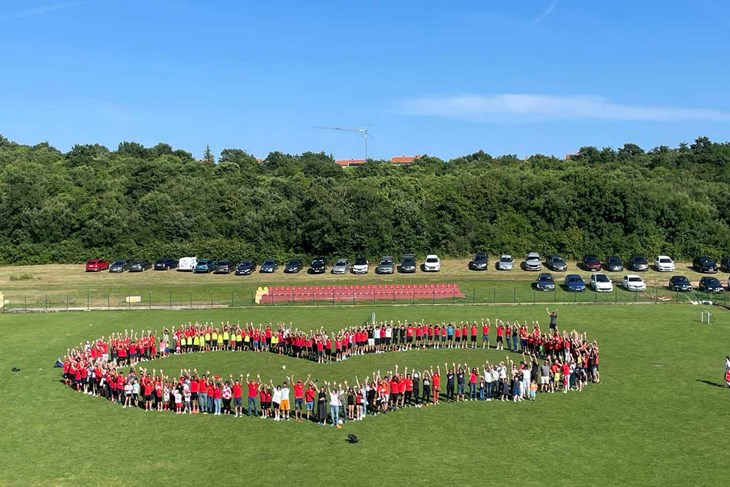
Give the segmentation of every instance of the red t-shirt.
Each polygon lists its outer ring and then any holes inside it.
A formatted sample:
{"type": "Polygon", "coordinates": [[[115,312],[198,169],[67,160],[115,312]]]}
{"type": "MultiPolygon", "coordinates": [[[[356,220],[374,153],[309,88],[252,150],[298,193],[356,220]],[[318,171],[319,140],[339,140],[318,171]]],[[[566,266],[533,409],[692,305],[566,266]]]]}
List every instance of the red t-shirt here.
{"type": "Polygon", "coordinates": [[[297,398],[302,398],[303,396],[303,385],[299,383],[298,383],[293,386],[294,391],[294,397],[297,398]]]}
{"type": "Polygon", "coordinates": [[[241,398],[242,396],[242,386],[239,384],[234,384],[232,390],[233,388],[233,397],[236,398],[241,398]]]}
{"type": "Polygon", "coordinates": [[[258,395],[258,384],[255,382],[252,382],[248,383],[248,396],[251,397],[257,397],[258,395]]]}
{"type": "Polygon", "coordinates": [[[305,396],[306,403],[307,402],[313,402],[315,397],[316,391],[315,389],[310,387],[311,388],[306,389],[305,396]]]}

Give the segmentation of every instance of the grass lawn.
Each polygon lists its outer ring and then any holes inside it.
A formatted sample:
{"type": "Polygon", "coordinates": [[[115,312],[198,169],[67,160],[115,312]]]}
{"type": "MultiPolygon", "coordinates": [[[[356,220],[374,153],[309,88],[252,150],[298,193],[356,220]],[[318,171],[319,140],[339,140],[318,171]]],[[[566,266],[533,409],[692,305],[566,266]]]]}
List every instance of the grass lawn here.
{"type": "MultiPolygon", "coordinates": [[[[181,273],[173,271],[113,274],[107,272],[85,273],[82,265],[0,266],[0,289],[10,308],[37,308],[44,309],[128,307],[147,308],[239,307],[252,305],[256,289],[260,286],[281,285],[301,286],[306,285],[424,283],[457,283],[467,298],[453,302],[478,303],[641,302],[664,301],[685,303],[688,299],[710,299],[728,304],[728,293],[710,297],[693,293],[678,294],[667,290],[668,278],[674,274],[685,274],[696,286],[700,275],[690,269],[688,263],[677,263],[677,273],[659,273],[652,270],[642,274],[647,283],[647,291],[643,293],[628,292],[619,286],[624,273],[609,273],[616,289],[611,293],[596,293],[589,289],[582,293],[567,292],[561,286],[566,273],[553,273],[558,286],[555,292],[538,292],[531,286],[538,273],[519,270],[500,272],[491,267],[487,272],[468,271],[468,260],[443,260],[441,273],[401,274],[382,276],[371,273],[363,276],[326,274],[314,276],[303,272],[299,274],[285,274],[280,270],[272,275],[255,274],[246,276],[181,273]],[[126,304],[126,296],[139,296],[142,300],[137,304],[126,304]]],[[[571,262],[570,273],[578,272],[587,282],[591,273],[580,270],[571,262]]],[[[728,285],[728,276],[722,273],[717,276],[724,285],[728,285]]]]}
{"type": "MultiPolygon", "coordinates": [[[[332,329],[364,321],[373,310],[379,319],[461,320],[483,318],[546,320],[544,305],[512,307],[417,306],[220,309],[213,310],[0,314],[0,380],[5,394],[0,395],[0,485],[75,485],[172,483],[206,485],[211,484],[322,485],[338,483],[409,485],[413,484],[582,485],[723,485],[726,481],[730,443],[728,412],[729,392],[721,377],[730,323],[728,311],[714,309],[715,324],[700,325],[700,307],[687,305],[591,306],[560,306],[560,326],[586,330],[601,346],[601,385],[590,384],[583,393],[540,395],[535,403],[474,402],[400,411],[347,425],[341,430],[309,424],[207,416],[181,416],[124,409],[103,400],[75,393],[59,383],[60,372],[51,365],[71,345],[127,328],[158,328],[190,320],[292,321],[303,329],[321,325],[332,329]],[[348,445],[344,439],[351,431],[361,438],[360,444],[348,445]]],[[[249,372],[280,381],[285,373],[334,380],[350,380],[378,369],[458,361],[479,362],[504,358],[503,352],[437,350],[354,357],[344,363],[320,365],[267,354],[221,352],[169,358],[148,365],[171,370],[196,367],[220,374],[249,372]]]]}

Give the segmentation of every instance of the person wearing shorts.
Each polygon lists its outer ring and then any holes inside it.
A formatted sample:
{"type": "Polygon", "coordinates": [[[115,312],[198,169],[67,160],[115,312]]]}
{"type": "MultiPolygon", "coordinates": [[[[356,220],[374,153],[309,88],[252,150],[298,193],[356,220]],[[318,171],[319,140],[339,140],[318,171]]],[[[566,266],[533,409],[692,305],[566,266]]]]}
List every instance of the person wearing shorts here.
{"type": "Polygon", "coordinates": [[[280,403],[279,407],[280,409],[281,420],[289,420],[290,410],[289,394],[289,390],[288,386],[286,382],[284,382],[280,390],[280,403]]]}

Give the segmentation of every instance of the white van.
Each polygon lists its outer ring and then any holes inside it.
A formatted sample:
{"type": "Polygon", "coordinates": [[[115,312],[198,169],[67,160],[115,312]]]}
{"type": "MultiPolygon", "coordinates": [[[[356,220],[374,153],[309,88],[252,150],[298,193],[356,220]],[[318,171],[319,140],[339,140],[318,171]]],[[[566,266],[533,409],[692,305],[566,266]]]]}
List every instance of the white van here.
{"type": "Polygon", "coordinates": [[[180,258],[177,271],[188,272],[193,272],[197,264],[197,257],[184,257],[180,258]]]}

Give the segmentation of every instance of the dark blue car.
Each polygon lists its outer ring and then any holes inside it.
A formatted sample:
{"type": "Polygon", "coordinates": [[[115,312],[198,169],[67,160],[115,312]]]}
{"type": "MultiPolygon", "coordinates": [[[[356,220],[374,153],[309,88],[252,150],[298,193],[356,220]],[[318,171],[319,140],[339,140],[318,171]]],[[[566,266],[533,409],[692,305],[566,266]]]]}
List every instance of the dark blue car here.
{"type": "Polygon", "coordinates": [[[567,291],[576,292],[582,292],[586,290],[586,286],[581,276],[576,274],[571,274],[566,277],[564,283],[565,287],[567,291]]]}

